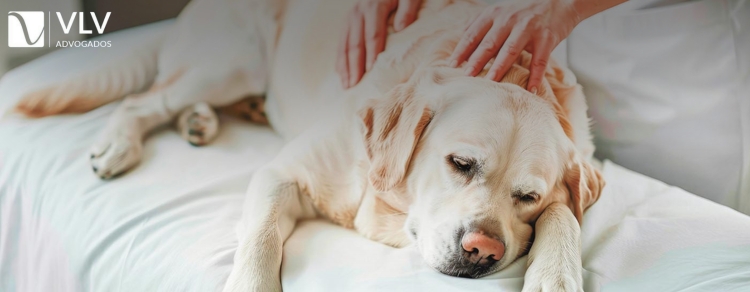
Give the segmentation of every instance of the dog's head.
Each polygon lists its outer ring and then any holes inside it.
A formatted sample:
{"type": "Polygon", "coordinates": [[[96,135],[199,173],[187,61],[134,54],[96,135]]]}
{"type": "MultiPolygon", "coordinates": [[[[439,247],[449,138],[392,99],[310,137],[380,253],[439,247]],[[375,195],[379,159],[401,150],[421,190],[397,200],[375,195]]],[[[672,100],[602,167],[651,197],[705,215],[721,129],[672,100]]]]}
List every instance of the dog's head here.
{"type": "Polygon", "coordinates": [[[377,100],[360,112],[367,151],[370,160],[369,179],[372,186],[383,194],[386,203],[396,199],[408,202],[408,216],[404,227],[430,266],[445,274],[467,277],[480,277],[500,270],[527,253],[533,241],[535,221],[551,203],[559,202],[567,205],[580,222],[583,211],[597,200],[603,182],[598,172],[579,154],[565,128],[566,118],[554,102],[534,95],[516,85],[463,76],[455,68],[422,69],[409,80],[390,91],[385,98],[377,100]],[[393,193],[411,197],[392,198],[393,193]]]}

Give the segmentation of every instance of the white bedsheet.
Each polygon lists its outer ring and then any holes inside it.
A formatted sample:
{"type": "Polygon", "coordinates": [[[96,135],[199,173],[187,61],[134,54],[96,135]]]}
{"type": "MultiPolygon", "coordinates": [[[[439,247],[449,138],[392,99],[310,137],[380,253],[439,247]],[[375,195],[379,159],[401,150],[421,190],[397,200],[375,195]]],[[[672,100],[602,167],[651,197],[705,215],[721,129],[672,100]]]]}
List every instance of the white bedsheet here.
{"type": "MultiPolygon", "coordinates": [[[[219,291],[230,270],[236,242],[233,231],[248,182],[255,169],[274,155],[283,143],[270,129],[228,119],[222,120],[222,131],[217,141],[207,147],[193,148],[171,130],[159,131],[146,142],[144,162],[128,174],[111,181],[100,181],[89,169],[87,149],[116,103],[85,114],[27,120],[11,115],[0,119],[0,291],[219,291]]],[[[600,200],[586,214],[583,226],[583,257],[586,291],[750,291],[750,217],[606,162],[603,173],[607,183],[600,200]]],[[[363,239],[354,232],[320,221],[302,223],[286,244],[282,272],[284,291],[521,291],[525,266],[525,257],[499,273],[480,279],[464,279],[445,276],[427,268],[413,248],[395,249],[363,239]]],[[[0,81],[0,106],[9,104],[23,92],[50,81],[71,76],[70,70],[82,70],[113,57],[133,43],[158,36],[165,24],[128,31],[113,38],[113,51],[69,50],[50,55],[12,73],[0,81]]]]}

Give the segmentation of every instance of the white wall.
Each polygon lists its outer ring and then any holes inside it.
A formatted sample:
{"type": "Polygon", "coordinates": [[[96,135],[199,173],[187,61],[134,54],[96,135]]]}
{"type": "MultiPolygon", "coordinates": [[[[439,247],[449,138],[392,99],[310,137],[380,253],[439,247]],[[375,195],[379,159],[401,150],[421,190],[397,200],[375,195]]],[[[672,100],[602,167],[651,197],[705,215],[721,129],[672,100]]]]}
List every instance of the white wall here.
{"type": "MultiPolygon", "coordinates": [[[[4,46],[0,45],[0,78],[8,69],[7,65],[8,66],[6,58],[7,58],[8,51],[7,46],[4,46]]],[[[0,29],[5,30],[4,26],[0,26],[0,29]]]]}
{"type": "MultiPolygon", "coordinates": [[[[10,11],[38,11],[53,12],[50,21],[54,23],[53,27],[58,27],[59,24],[54,12],[61,12],[65,17],[69,17],[73,11],[82,11],[81,0],[0,0],[0,13],[5,16],[10,11]]],[[[8,24],[7,15],[0,20],[0,76],[9,69],[9,67],[34,58],[49,52],[54,49],[54,44],[52,48],[9,48],[7,45],[7,28],[8,24]]],[[[80,36],[76,34],[67,35],[59,33],[54,33],[49,36],[52,44],[60,40],[71,40],[80,39],[80,36]]]]}

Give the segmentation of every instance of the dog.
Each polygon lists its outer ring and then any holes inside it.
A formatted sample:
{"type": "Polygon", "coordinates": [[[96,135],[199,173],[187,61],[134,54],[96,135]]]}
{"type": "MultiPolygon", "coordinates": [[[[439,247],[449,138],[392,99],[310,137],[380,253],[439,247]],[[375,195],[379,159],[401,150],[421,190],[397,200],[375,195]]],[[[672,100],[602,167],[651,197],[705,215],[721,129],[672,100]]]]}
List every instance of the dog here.
{"type": "Polygon", "coordinates": [[[180,135],[193,145],[200,146],[207,144],[218,135],[219,123],[216,110],[237,116],[242,119],[262,124],[268,123],[264,110],[268,73],[260,37],[270,33],[256,31],[268,23],[274,23],[272,16],[256,13],[260,18],[244,15],[256,11],[269,11],[278,9],[263,7],[276,5],[274,1],[236,0],[196,0],[188,5],[160,40],[133,48],[131,53],[83,74],[31,92],[22,97],[14,107],[15,111],[30,117],[42,117],[65,113],[82,113],[119,99],[123,99],[90,150],[91,165],[95,174],[103,179],[113,178],[131,169],[140,162],[142,155],[142,141],[152,131],[175,120],[180,135]]]}
{"type": "MultiPolygon", "coordinates": [[[[127,96],[105,128],[102,141],[93,147],[92,162],[96,172],[105,178],[128,169],[139,157],[136,149],[145,133],[175,118],[190,120],[204,128],[214,120],[212,107],[228,106],[245,96],[266,94],[267,120],[288,142],[274,160],[256,172],[248,188],[242,217],[236,228],[238,246],[224,291],[281,291],[280,270],[283,245],[299,220],[321,217],[355,230],[367,238],[395,247],[414,244],[428,265],[441,273],[462,277],[477,278],[499,271],[528,253],[523,291],[582,291],[582,268],[580,250],[580,224],[585,210],[597,201],[605,182],[591,162],[593,151],[584,95],[571,72],[551,62],[541,86],[535,95],[525,90],[530,59],[527,52],[516,52],[520,57],[500,83],[464,75],[462,69],[449,67],[446,60],[462,35],[462,27],[479,14],[485,5],[469,0],[425,0],[416,22],[400,32],[389,34],[386,48],[357,86],[343,91],[334,70],[337,37],[348,11],[359,7],[355,1],[312,0],[262,1],[225,0],[221,1],[197,0],[184,11],[167,41],[134,53],[141,63],[131,61],[117,72],[143,72],[156,80],[146,93],[127,96]],[[210,54],[219,40],[228,42],[221,54],[210,54]],[[221,20],[211,24],[204,19],[221,20]],[[248,37],[235,38],[241,32],[248,37]]],[[[129,77],[127,90],[120,86],[85,87],[91,81],[75,81],[34,92],[21,101],[17,109],[28,114],[40,116],[64,112],[85,111],[147,85],[147,78],[129,77]]],[[[187,136],[196,136],[189,121],[178,127],[187,136]]],[[[202,130],[203,137],[193,137],[202,143],[208,131],[202,130]]]]}

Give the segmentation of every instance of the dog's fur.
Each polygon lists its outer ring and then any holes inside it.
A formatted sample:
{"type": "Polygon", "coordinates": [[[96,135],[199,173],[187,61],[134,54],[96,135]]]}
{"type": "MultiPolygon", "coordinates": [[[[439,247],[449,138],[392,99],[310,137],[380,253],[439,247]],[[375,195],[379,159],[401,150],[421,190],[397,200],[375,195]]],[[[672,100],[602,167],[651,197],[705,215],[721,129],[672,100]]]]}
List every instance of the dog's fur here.
{"type": "Polygon", "coordinates": [[[586,208],[596,201],[604,184],[600,174],[589,162],[593,152],[584,97],[570,72],[554,64],[548,68],[543,85],[535,96],[525,90],[530,58],[525,52],[501,83],[462,75],[462,70],[448,67],[445,61],[461,36],[463,26],[480,13],[484,5],[468,1],[426,0],[415,24],[388,37],[386,49],[357,87],[342,91],[333,67],[339,30],[355,1],[312,1],[196,0],[182,13],[166,42],[137,51],[126,69],[108,67],[89,76],[32,93],[19,102],[17,110],[35,116],[85,111],[130,93],[155,80],[149,91],[125,98],[91,152],[94,171],[105,179],[129,169],[140,159],[141,140],[148,131],[177,117],[180,130],[191,143],[204,144],[216,133],[217,121],[211,106],[227,106],[246,96],[270,93],[267,106],[270,124],[290,141],[276,159],[255,174],[248,189],[241,222],[236,226],[239,245],[225,291],[281,291],[279,271],[283,244],[298,220],[323,216],[342,226],[353,228],[368,238],[393,246],[416,245],[427,264],[441,272],[455,276],[480,277],[502,269],[525,254],[529,254],[524,291],[582,291],[579,224],[586,208]],[[505,254],[497,263],[480,269],[465,261],[459,241],[462,233],[478,229],[505,243],[505,254]],[[114,79],[129,81],[99,86],[90,86],[102,72],[116,74],[114,79]],[[472,166],[468,170],[454,166],[456,157],[472,166]]]}

